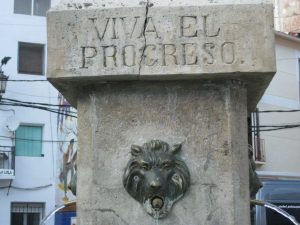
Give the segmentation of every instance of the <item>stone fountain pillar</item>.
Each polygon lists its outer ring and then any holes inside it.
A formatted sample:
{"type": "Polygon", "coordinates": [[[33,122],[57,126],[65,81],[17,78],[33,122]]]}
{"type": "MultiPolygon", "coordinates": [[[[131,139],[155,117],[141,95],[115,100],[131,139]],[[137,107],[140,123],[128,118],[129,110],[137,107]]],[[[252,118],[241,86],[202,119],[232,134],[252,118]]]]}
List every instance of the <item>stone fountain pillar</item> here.
{"type": "MultiPolygon", "coordinates": [[[[63,0],[48,12],[48,79],[68,100],[78,110],[79,152],[78,156],[77,221],[81,225],[154,225],[154,218],[146,212],[145,207],[129,195],[123,185],[123,177],[126,166],[131,157],[131,145],[141,145],[151,140],[161,140],[172,146],[182,145],[180,156],[188,168],[190,178],[189,187],[183,197],[175,203],[166,216],[158,221],[160,225],[249,225],[248,155],[247,144],[247,112],[253,110],[275,72],[275,65],[272,4],[266,0],[232,0],[218,1],[172,0],[124,1],[92,0],[63,0]]],[[[143,179],[136,188],[143,184],[143,179]]],[[[139,180],[144,178],[135,176],[139,180]]]]}

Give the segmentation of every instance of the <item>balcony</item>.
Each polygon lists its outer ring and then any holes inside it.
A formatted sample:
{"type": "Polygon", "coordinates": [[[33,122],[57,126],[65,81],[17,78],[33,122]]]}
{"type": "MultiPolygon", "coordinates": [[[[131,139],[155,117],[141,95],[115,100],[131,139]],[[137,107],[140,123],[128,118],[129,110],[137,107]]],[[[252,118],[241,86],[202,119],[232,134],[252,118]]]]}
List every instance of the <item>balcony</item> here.
{"type": "Polygon", "coordinates": [[[15,178],[15,151],[14,147],[5,147],[1,146],[0,149],[0,180],[13,179],[15,178]]]}
{"type": "Polygon", "coordinates": [[[248,141],[251,146],[252,146],[255,163],[258,167],[258,165],[263,165],[266,163],[265,144],[265,140],[263,139],[261,139],[260,132],[260,126],[259,109],[255,109],[257,110],[251,113],[251,117],[248,121],[249,132],[248,135],[248,141]]]}

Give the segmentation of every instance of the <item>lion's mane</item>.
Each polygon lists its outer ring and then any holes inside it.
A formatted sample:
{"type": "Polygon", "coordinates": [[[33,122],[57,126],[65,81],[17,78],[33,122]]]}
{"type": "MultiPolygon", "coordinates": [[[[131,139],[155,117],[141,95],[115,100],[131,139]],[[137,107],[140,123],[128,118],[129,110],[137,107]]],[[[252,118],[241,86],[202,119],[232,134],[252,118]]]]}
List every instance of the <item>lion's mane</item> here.
{"type": "Polygon", "coordinates": [[[163,207],[159,211],[159,217],[162,217],[166,215],[175,201],[182,197],[189,187],[190,179],[190,175],[187,166],[178,155],[178,153],[181,149],[181,145],[175,145],[171,147],[165,142],[158,140],[152,140],[140,146],[134,145],[131,148],[131,154],[132,156],[125,169],[125,172],[123,178],[123,184],[129,194],[135,199],[141,203],[149,214],[153,215],[154,211],[151,205],[151,199],[156,196],[162,199],[164,203],[163,207]]]}

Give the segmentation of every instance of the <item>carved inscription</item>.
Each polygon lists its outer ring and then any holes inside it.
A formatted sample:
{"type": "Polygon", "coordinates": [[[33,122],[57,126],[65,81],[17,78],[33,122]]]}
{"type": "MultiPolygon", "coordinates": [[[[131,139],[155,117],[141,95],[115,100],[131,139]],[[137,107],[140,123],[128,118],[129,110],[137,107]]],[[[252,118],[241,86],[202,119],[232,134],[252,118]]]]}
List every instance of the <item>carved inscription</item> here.
{"type": "Polygon", "coordinates": [[[97,44],[96,46],[80,46],[81,56],[81,69],[87,69],[95,64],[108,68],[127,67],[134,67],[140,63],[145,66],[149,67],[160,66],[198,66],[219,64],[228,65],[233,64],[236,60],[235,52],[236,48],[234,41],[222,41],[222,29],[214,20],[213,16],[207,15],[198,16],[190,15],[184,15],[177,18],[177,26],[171,29],[174,33],[172,38],[172,42],[166,41],[162,35],[166,35],[160,23],[153,17],[144,18],[139,16],[131,17],[125,17],[89,18],[88,23],[95,37],[97,44]],[[135,41],[143,44],[137,45],[135,41]],[[152,40],[148,44],[147,39],[152,40]]]}

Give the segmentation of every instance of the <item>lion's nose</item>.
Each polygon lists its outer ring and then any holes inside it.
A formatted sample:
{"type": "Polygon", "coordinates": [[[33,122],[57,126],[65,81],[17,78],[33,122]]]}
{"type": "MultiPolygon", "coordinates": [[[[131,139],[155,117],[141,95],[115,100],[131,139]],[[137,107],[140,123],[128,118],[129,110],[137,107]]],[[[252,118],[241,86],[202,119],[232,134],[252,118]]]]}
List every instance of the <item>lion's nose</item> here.
{"type": "Polygon", "coordinates": [[[161,188],[161,184],[160,180],[153,180],[152,182],[151,180],[150,187],[152,187],[150,188],[157,189],[161,188]]]}

